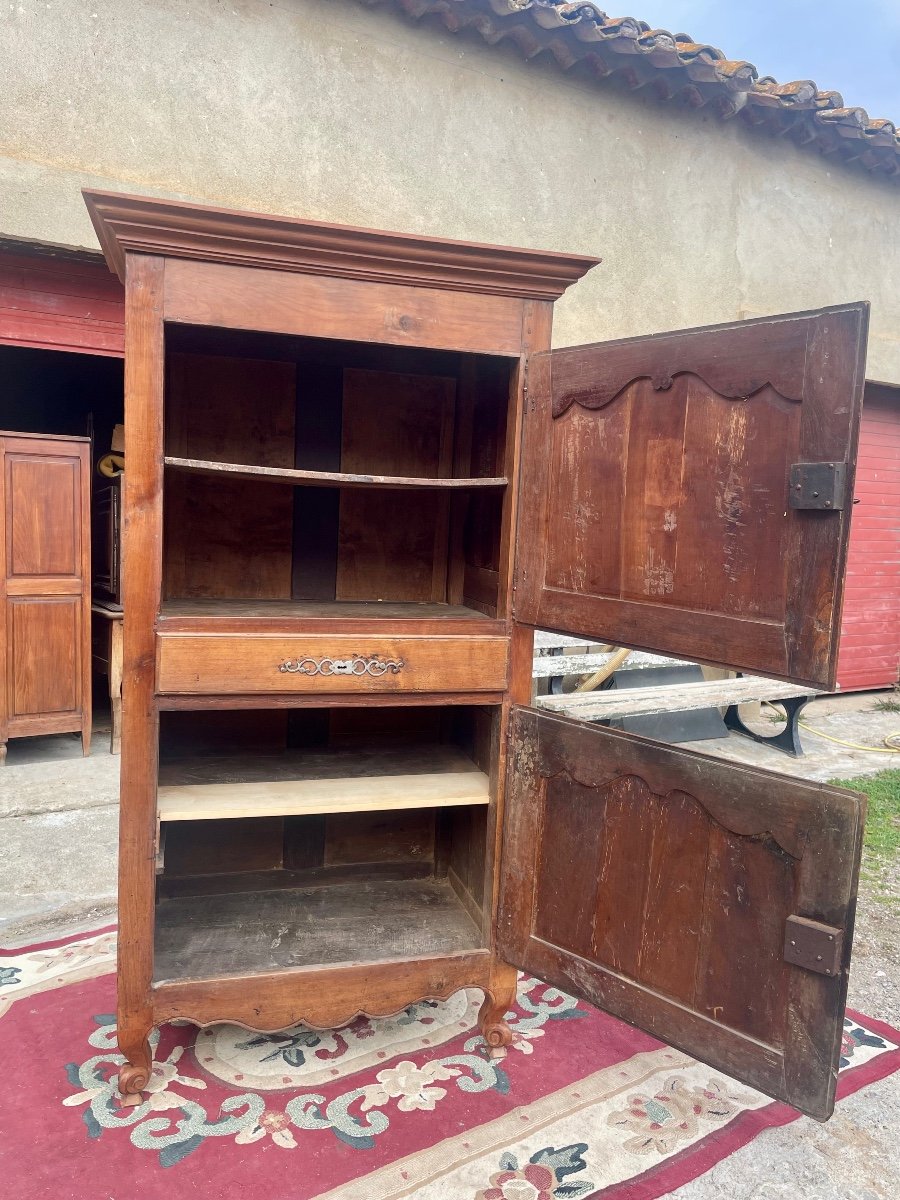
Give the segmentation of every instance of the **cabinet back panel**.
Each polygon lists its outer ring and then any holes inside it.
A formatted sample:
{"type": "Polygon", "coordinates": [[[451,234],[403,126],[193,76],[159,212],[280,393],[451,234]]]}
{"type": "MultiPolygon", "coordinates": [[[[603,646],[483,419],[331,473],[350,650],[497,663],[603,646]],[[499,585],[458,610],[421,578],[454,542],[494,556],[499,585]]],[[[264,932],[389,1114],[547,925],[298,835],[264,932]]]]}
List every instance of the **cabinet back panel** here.
{"type": "Polygon", "coordinates": [[[160,713],[159,740],[161,761],[203,755],[252,753],[267,754],[278,753],[286,748],[290,718],[294,715],[290,710],[255,709],[215,711],[203,710],[160,713]]]}
{"type": "Polygon", "coordinates": [[[251,818],[232,820],[177,823],[167,827],[164,856],[166,877],[186,877],[223,874],[233,872],[261,872],[279,870],[283,864],[284,820],[280,818],[251,818]]]}
{"type": "Polygon", "coordinates": [[[317,816],[245,818],[167,823],[164,864],[166,876],[178,877],[229,872],[256,872],[268,870],[355,866],[370,864],[416,862],[433,862],[435,809],[425,809],[397,812],[379,812],[317,816]]]}
{"type": "MultiPolygon", "coordinates": [[[[167,822],[161,896],[248,887],[276,888],[320,884],[353,877],[405,878],[447,874],[466,910],[477,921],[483,898],[488,809],[483,804],[445,809],[429,808],[279,817],[167,822]]],[[[251,710],[161,712],[160,726],[160,766],[202,762],[203,756],[223,754],[222,769],[228,774],[229,755],[271,755],[288,746],[312,750],[376,749],[445,743],[457,746],[482,770],[490,771],[491,741],[499,709],[492,706],[461,708],[399,706],[369,709],[251,710]]]]}
{"type": "MultiPolygon", "coordinates": [[[[164,508],[165,530],[164,597],[172,599],[302,599],[466,603],[490,615],[496,614],[503,495],[382,490],[301,487],[167,471],[164,508]]],[[[278,358],[250,357],[171,350],[168,359],[165,447],[167,455],[214,462],[432,479],[504,474],[509,368],[507,361],[460,360],[453,375],[432,373],[413,354],[409,371],[339,364],[333,345],[322,345],[320,362],[308,345],[280,348],[278,358]]]]}
{"type": "MultiPolygon", "coordinates": [[[[168,597],[291,598],[293,495],[292,488],[209,477],[168,474],[166,479],[165,514],[164,594],[168,597]]],[[[167,455],[206,460],[289,468],[294,466],[296,369],[293,363],[212,355],[172,353],[168,360],[165,442],[167,455]]]]}
{"type": "MultiPolygon", "coordinates": [[[[298,488],[293,494],[293,597],[307,599],[334,600],[336,592],[337,557],[341,493],[338,488],[298,488]]],[[[341,471],[343,369],[338,364],[299,363],[297,383],[294,465],[296,469],[341,471]]]]}
{"type": "MultiPolygon", "coordinates": [[[[343,491],[340,498],[336,600],[373,599],[413,601],[446,601],[449,498],[438,493],[420,494],[413,499],[398,492],[343,491]]],[[[446,477],[452,473],[455,380],[436,376],[356,370],[344,371],[341,465],[342,472],[433,478],[446,477]]]]}

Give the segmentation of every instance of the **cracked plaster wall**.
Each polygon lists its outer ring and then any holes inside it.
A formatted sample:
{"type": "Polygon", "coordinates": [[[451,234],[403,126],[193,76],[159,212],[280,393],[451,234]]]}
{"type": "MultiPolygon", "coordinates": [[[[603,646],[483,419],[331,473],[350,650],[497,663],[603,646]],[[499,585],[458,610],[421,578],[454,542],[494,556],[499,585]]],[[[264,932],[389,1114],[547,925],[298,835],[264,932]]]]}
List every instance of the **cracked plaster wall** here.
{"type": "Polygon", "coordinates": [[[710,115],[680,112],[638,95],[568,77],[551,63],[524,62],[512,47],[493,47],[343,0],[14,0],[0,9],[0,236],[96,249],[79,189],[96,186],[405,231],[595,254],[605,262],[558,304],[555,342],[567,344],[861,299],[873,301],[868,377],[900,384],[900,188],[710,115]]]}

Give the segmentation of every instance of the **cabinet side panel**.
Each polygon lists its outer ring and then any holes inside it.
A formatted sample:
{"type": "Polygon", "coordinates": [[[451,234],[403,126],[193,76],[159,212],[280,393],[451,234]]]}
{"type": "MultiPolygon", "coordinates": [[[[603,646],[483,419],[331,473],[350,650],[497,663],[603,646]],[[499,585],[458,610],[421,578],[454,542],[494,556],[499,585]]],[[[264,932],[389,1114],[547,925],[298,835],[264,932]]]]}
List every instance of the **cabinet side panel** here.
{"type": "Polygon", "coordinates": [[[502,609],[499,613],[510,622],[509,663],[509,686],[496,729],[496,746],[491,783],[493,800],[489,815],[487,853],[485,867],[486,895],[491,901],[484,906],[490,917],[492,946],[496,946],[500,888],[501,848],[506,820],[506,794],[510,740],[510,723],[513,706],[531,704],[534,630],[513,620],[515,596],[532,554],[537,548],[533,543],[534,530],[529,529],[529,538],[521,538],[523,510],[529,489],[539,485],[523,472],[525,418],[533,403],[531,396],[530,357],[550,349],[552,330],[553,304],[535,301],[525,303],[521,357],[509,380],[509,421],[506,445],[506,475],[510,481],[503,518],[500,563],[502,609]]]}
{"type": "MultiPolygon", "coordinates": [[[[120,1046],[136,1055],[152,1024],[150,991],[153,969],[158,715],[154,701],[154,623],[161,592],[163,407],[164,350],[162,312],[163,260],[135,254],[128,259],[126,296],[125,423],[128,470],[124,478],[123,584],[124,632],[123,727],[120,792],[118,1025],[120,1046]]],[[[141,1077],[132,1080],[133,1086],[144,1086],[141,1077]]]]}

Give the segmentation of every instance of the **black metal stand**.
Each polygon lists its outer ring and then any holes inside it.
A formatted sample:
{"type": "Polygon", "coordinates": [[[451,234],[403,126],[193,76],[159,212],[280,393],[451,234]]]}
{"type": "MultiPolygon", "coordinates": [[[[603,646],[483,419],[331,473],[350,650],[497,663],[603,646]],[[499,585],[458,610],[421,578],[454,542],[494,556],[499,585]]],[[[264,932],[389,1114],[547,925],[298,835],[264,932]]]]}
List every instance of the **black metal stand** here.
{"type": "Polygon", "coordinates": [[[729,706],[724,716],[724,723],[728,729],[748,737],[760,743],[794,756],[802,756],[804,752],[800,743],[798,722],[800,713],[809,700],[808,696],[784,699],[777,702],[784,708],[787,720],[786,727],[775,735],[763,735],[751,729],[744,723],[739,714],[738,705],[729,706]]]}

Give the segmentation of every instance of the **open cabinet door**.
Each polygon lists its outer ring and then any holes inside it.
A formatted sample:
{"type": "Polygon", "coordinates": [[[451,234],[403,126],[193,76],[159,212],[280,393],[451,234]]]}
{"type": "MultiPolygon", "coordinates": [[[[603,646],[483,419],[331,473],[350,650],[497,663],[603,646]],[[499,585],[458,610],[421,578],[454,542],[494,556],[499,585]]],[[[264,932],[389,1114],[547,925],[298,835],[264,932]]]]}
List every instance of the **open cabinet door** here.
{"type": "Polygon", "coordinates": [[[528,363],[514,616],[525,624],[833,690],[858,426],[863,387],[868,305],[861,304],[535,354],[528,363]]]}
{"type": "Polygon", "coordinates": [[[588,1001],[714,1067],[819,1119],[828,1118],[834,1105],[865,804],[857,794],[740,765],[520,707],[512,713],[497,948],[510,963],[588,1001]]]}

